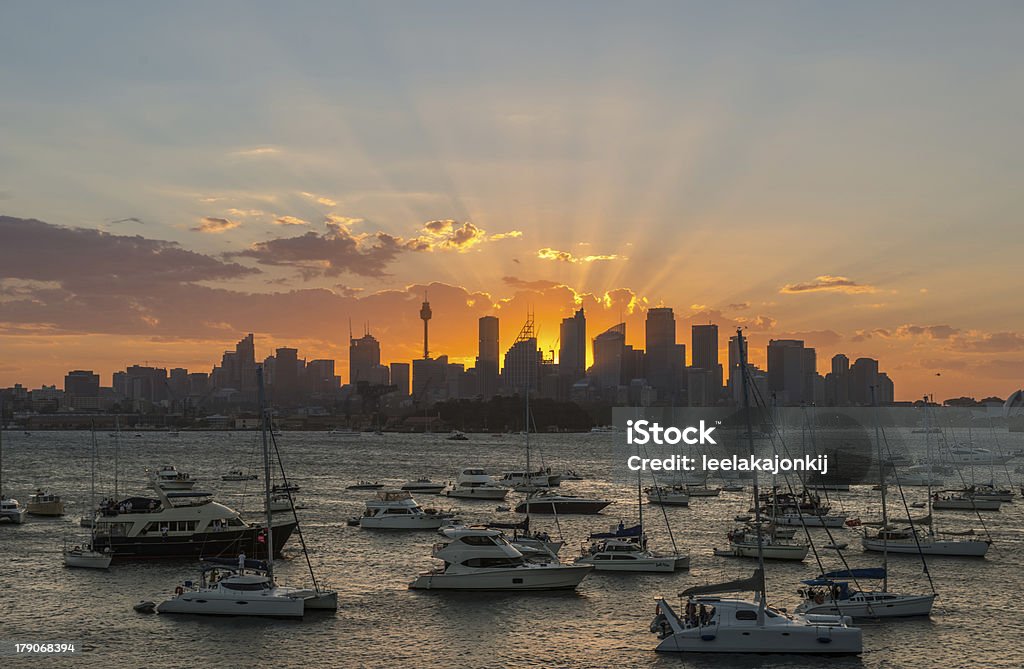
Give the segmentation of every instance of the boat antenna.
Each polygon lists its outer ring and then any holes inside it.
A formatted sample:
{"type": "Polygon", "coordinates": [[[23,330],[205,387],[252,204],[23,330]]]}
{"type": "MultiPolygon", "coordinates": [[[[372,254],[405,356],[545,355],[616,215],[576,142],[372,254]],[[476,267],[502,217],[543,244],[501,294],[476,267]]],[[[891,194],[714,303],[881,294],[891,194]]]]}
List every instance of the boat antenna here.
{"type": "Polygon", "coordinates": [[[261,431],[264,471],[265,515],[266,528],[265,533],[267,556],[266,564],[268,576],[273,580],[273,552],[271,497],[271,474],[267,431],[268,433],[268,421],[269,413],[266,406],[264,381],[262,365],[257,365],[256,370],[261,431]]]}
{"type": "MultiPolygon", "coordinates": [[[[762,574],[760,585],[758,608],[758,626],[763,627],[765,623],[766,595],[766,580],[763,575],[765,567],[763,540],[763,531],[761,519],[761,508],[757,473],[755,472],[752,482],[755,514],[755,528],[757,543],[758,567],[762,574]]],[[[741,328],[737,327],[737,346],[741,371],[741,381],[744,411],[749,448],[753,457],[755,449],[753,435],[749,388],[746,342],[741,328]]]]}

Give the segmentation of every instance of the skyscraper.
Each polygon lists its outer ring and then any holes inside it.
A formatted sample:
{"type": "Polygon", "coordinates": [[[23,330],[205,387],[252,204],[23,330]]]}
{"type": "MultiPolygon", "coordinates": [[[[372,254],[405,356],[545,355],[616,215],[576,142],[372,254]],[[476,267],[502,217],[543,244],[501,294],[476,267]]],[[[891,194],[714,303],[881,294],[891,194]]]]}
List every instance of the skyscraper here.
{"type": "MultiPolygon", "coordinates": [[[[850,368],[851,383],[850,388],[850,402],[857,405],[868,406],[872,405],[871,386],[879,386],[879,365],[877,360],[869,358],[858,358],[850,368]]],[[[876,397],[878,392],[876,388],[876,397]]]]}
{"type": "Polygon", "coordinates": [[[294,402],[298,399],[300,374],[299,367],[298,350],[294,348],[282,347],[275,351],[273,370],[273,377],[272,398],[277,403],[289,403],[294,402]]]}
{"type": "Polygon", "coordinates": [[[572,317],[563,319],[560,326],[559,365],[559,374],[567,378],[567,383],[570,385],[584,376],[586,372],[586,348],[587,344],[586,329],[586,320],[583,308],[579,308],[572,317]]]}
{"type": "Polygon", "coordinates": [[[656,389],[659,400],[672,400],[677,390],[682,386],[682,371],[685,366],[685,345],[676,344],[676,326],[673,309],[665,307],[648,309],[645,325],[645,362],[647,379],[652,387],[656,389]]]}
{"type": "Polygon", "coordinates": [[[767,353],[769,390],[780,405],[797,405],[805,401],[813,401],[813,395],[805,397],[805,366],[808,361],[803,340],[770,340],[767,353]]]}
{"type": "Polygon", "coordinates": [[[381,351],[379,342],[371,334],[367,333],[357,339],[350,336],[349,359],[349,383],[356,385],[361,381],[371,383],[380,383],[381,351]]]}
{"type": "Polygon", "coordinates": [[[397,386],[398,392],[407,397],[410,393],[410,363],[392,362],[390,366],[390,370],[391,384],[397,386]]]}
{"type": "Polygon", "coordinates": [[[505,354],[502,375],[503,385],[511,392],[523,392],[525,388],[532,392],[539,387],[542,359],[542,353],[538,348],[532,313],[531,313],[514,343],[505,354]]]}
{"type": "Polygon", "coordinates": [[[705,390],[705,404],[714,404],[720,396],[723,383],[723,374],[722,367],[719,362],[718,339],[718,326],[714,324],[692,325],[692,367],[707,371],[705,390]]]}
{"type": "Polygon", "coordinates": [[[484,398],[490,398],[496,394],[498,389],[499,355],[499,321],[497,317],[491,316],[484,316],[479,319],[478,326],[478,355],[476,359],[476,392],[484,398]]]}
{"type": "Polygon", "coordinates": [[[625,344],[626,328],[625,323],[618,323],[593,339],[593,364],[590,370],[590,377],[598,388],[602,390],[617,388],[622,381],[623,360],[625,352],[625,344]]]}

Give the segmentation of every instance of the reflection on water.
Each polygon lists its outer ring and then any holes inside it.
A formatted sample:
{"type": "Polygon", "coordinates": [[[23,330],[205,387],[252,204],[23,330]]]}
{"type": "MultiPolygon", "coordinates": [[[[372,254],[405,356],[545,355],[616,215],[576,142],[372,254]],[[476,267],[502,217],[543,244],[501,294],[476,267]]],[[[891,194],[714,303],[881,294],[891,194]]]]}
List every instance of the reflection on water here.
{"type": "MultiPolygon", "coordinates": [[[[35,487],[44,486],[66,498],[68,515],[60,519],[29,518],[23,526],[0,525],[0,617],[4,639],[59,638],[84,642],[87,650],[72,662],[57,658],[18,659],[24,666],[339,666],[437,666],[482,667],[531,666],[816,667],[821,659],[743,657],[715,658],[660,656],[652,651],[657,639],[647,632],[656,594],[672,595],[687,586],[748,575],[754,563],[713,557],[712,547],[723,546],[734,515],[750,507],[744,492],[691,500],[691,508],[649,508],[646,516],[654,549],[670,550],[665,515],[677,541],[692,557],[692,570],[672,575],[591,574],[575,593],[472,594],[408,591],[407,585],[419,571],[435,565],[429,556],[436,533],[373,532],[345,526],[345,518],[359,513],[370,492],[344,490],[359,478],[398,484],[421,476],[449,480],[461,466],[479,465],[495,473],[522,465],[521,437],[474,435],[464,443],[430,435],[370,435],[342,440],[325,433],[283,433],[278,439],[289,475],[301,488],[303,526],[316,573],[339,591],[339,613],[308,615],[304,622],[137,615],[130,606],[141,599],[161,600],[183,579],[197,575],[195,563],[122,564],[105,571],[65,570],[59,552],[64,537],[77,542],[85,531],[77,525],[88,501],[90,438],[87,432],[4,434],[5,490],[24,501],[35,487]]],[[[1017,563],[1024,544],[1024,504],[1018,502],[983,517],[996,542],[985,560],[931,558],[928,565],[940,596],[931,619],[864,624],[865,653],[861,659],[828,659],[834,667],[964,666],[1021,667],[1024,657],[1015,623],[1020,579],[1017,563]]],[[[176,439],[164,434],[123,435],[120,456],[122,493],[145,493],[143,469],[170,463],[200,479],[197,489],[212,489],[224,504],[253,512],[258,508],[263,482],[221,482],[222,473],[259,463],[254,433],[182,433],[176,439]]],[[[575,468],[587,480],[563,483],[564,490],[617,500],[602,515],[534,519],[534,527],[566,538],[563,557],[576,555],[587,534],[636,517],[636,490],[612,482],[612,434],[537,436],[545,462],[556,470],[575,468]]],[[[767,576],[773,604],[795,608],[799,581],[818,573],[812,557],[804,564],[769,564],[767,576]]],[[[892,589],[928,592],[920,561],[913,556],[891,558],[892,589]]],[[[830,497],[834,507],[864,518],[879,516],[880,502],[868,486],[830,497]]],[[[495,512],[496,503],[425,497],[424,506],[453,507],[468,521],[515,515],[495,512]]],[[[100,498],[112,490],[113,437],[100,433],[100,498]]],[[[846,554],[851,567],[878,566],[881,555],[861,553],[854,529],[832,530],[852,547],[846,554]]],[[[306,570],[294,537],[278,573],[287,584],[302,581],[306,570]]],[[[950,530],[981,526],[977,518],[965,512],[937,512],[938,523],[950,530]]],[[[1000,443],[1005,450],[1024,448],[1024,434],[1001,434],[1000,443]]],[[[843,568],[836,554],[821,550],[825,570],[843,568]]],[[[924,499],[924,489],[908,489],[908,503],[924,499]]],[[[823,529],[812,534],[827,544],[823,529]]]]}

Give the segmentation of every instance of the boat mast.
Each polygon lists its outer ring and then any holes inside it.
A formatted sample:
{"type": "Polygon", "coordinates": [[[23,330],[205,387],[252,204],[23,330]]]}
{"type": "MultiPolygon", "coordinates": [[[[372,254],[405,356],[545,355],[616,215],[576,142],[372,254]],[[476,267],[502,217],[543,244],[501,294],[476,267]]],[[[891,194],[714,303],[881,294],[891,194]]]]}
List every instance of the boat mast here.
{"type": "Polygon", "coordinates": [[[5,499],[3,492],[3,467],[2,452],[3,454],[2,436],[4,428],[4,411],[2,394],[0,397],[0,500],[5,499]]]}
{"type": "Polygon", "coordinates": [[[116,502],[119,496],[119,483],[118,479],[119,469],[119,458],[120,436],[119,416],[115,416],[115,451],[114,484],[114,496],[116,502]]]}
{"type": "Polygon", "coordinates": [[[924,408],[925,443],[926,447],[926,460],[928,464],[927,479],[927,515],[929,520],[928,527],[928,535],[933,538],[935,534],[932,504],[932,478],[934,470],[931,458],[930,449],[930,425],[929,416],[928,395],[923,395],[924,408]]]}
{"type": "MultiPolygon", "coordinates": [[[[758,479],[756,471],[752,480],[755,516],[755,528],[757,543],[758,564],[762,577],[760,583],[758,610],[758,626],[763,627],[765,623],[766,593],[766,583],[763,575],[765,567],[758,479]]],[[[742,332],[742,328],[737,327],[737,345],[738,349],[744,412],[745,416],[748,440],[751,455],[754,455],[755,446],[753,436],[748,377],[746,342],[742,332]]]]}
{"type": "MultiPolygon", "coordinates": [[[[887,496],[885,473],[885,463],[882,456],[878,415],[879,409],[876,396],[876,386],[871,385],[870,389],[872,404],[874,408],[874,427],[877,455],[879,466],[880,484],[882,507],[882,531],[888,533],[887,496]]],[[[884,571],[883,582],[883,591],[888,592],[888,553],[887,548],[888,540],[884,540],[883,545],[883,567],[884,571]]]]}
{"type": "Polygon", "coordinates": [[[265,404],[265,395],[262,365],[257,365],[256,369],[258,393],[258,398],[261,420],[261,431],[264,471],[265,507],[265,519],[266,525],[265,534],[267,553],[267,569],[269,577],[273,580],[273,552],[271,497],[271,474],[267,430],[268,417],[269,413],[265,404]]]}

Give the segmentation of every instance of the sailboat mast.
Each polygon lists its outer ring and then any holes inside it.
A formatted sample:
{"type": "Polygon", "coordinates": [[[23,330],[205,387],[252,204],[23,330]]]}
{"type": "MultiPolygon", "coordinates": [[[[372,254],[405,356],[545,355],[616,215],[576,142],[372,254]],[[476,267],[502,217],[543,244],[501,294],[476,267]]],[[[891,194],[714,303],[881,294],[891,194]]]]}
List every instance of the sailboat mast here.
{"type": "Polygon", "coordinates": [[[934,537],[934,521],[932,515],[932,478],[934,470],[932,463],[930,452],[930,426],[929,415],[928,396],[924,395],[923,399],[924,403],[924,423],[925,431],[926,461],[928,465],[927,478],[927,508],[929,521],[928,528],[929,537],[934,537]]]}
{"type": "Polygon", "coordinates": [[[265,403],[265,392],[262,366],[256,366],[258,393],[258,398],[261,420],[261,433],[263,454],[265,501],[265,517],[266,527],[265,534],[266,542],[268,575],[273,579],[273,547],[271,501],[271,474],[268,441],[267,426],[269,413],[265,403]]]}
{"type": "MultiPolygon", "coordinates": [[[[888,532],[887,495],[885,471],[880,435],[878,413],[879,409],[876,396],[876,386],[872,385],[870,389],[874,418],[874,427],[877,455],[879,466],[880,484],[882,507],[882,532],[888,532]]],[[[883,544],[883,567],[884,571],[883,582],[883,591],[888,591],[888,553],[887,549],[888,539],[883,544]]]]}
{"type": "Polygon", "coordinates": [[[120,439],[120,435],[119,416],[115,416],[115,459],[114,466],[114,497],[116,501],[119,497],[119,482],[118,478],[119,474],[119,461],[120,439]]]}
{"type": "MultiPolygon", "coordinates": [[[[766,584],[763,576],[765,567],[758,479],[756,471],[752,480],[755,516],[755,528],[757,543],[758,565],[762,576],[760,584],[758,611],[758,625],[763,627],[765,623],[766,593],[766,584]]],[[[753,456],[755,448],[753,435],[748,378],[746,343],[742,333],[742,328],[737,328],[737,344],[741,377],[741,384],[748,441],[751,455],[753,456]]]]}
{"type": "Polygon", "coordinates": [[[4,429],[4,412],[2,395],[0,398],[0,500],[4,499],[3,490],[3,464],[2,455],[3,451],[2,436],[4,429]]]}

